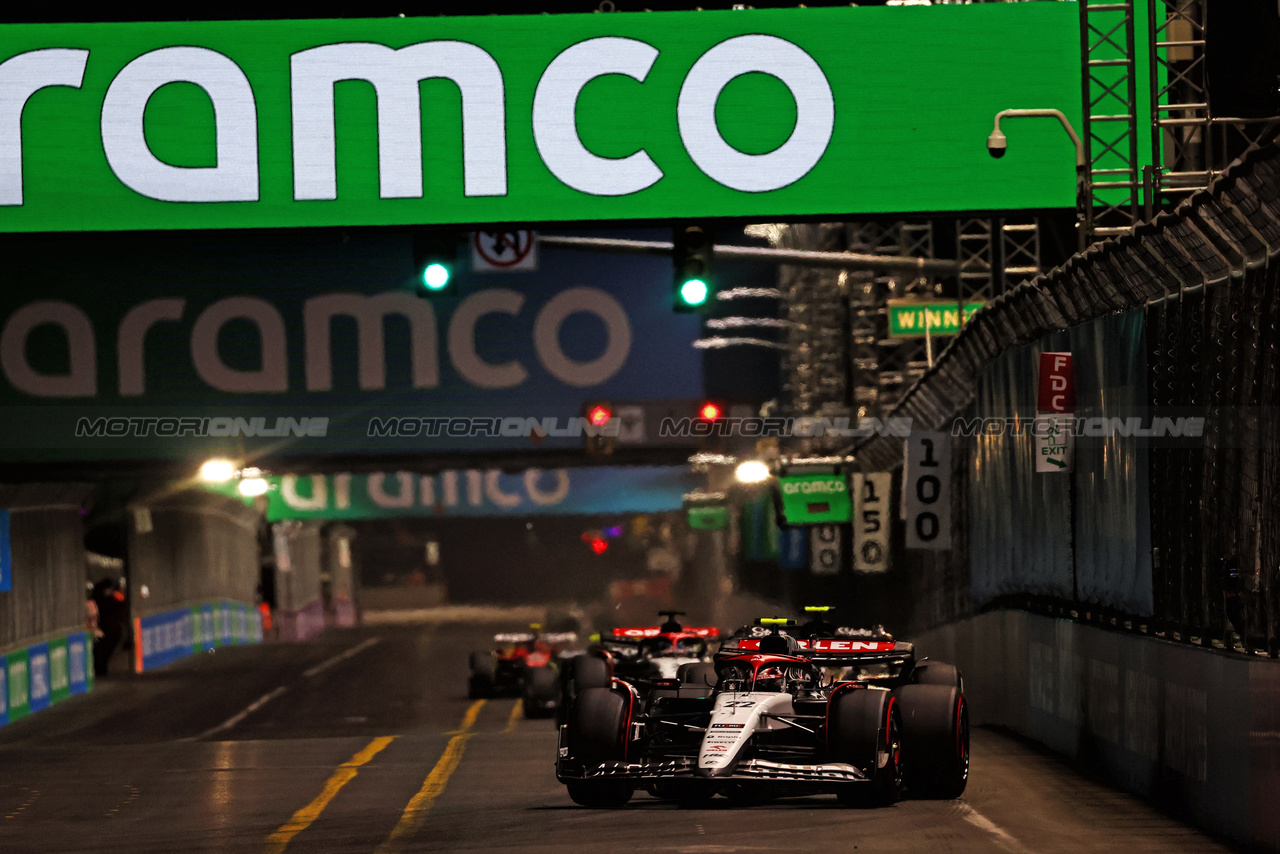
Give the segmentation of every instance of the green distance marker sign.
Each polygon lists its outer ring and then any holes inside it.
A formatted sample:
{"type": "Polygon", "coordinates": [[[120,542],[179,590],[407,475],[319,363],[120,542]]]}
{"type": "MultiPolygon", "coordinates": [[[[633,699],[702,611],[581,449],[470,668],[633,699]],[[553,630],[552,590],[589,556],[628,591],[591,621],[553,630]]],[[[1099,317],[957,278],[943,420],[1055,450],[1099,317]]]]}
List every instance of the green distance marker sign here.
{"type": "Polygon", "coordinates": [[[788,526],[798,526],[850,522],[852,517],[852,501],[846,476],[837,474],[809,474],[779,477],[778,481],[784,518],[788,526]]]}
{"type": "Polygon", "coordinates": [[[950,336],[958,334],[960,330],[984,304],[983,302],[967,302],[961,305],[956,302],[939,301],[921,302],[902,300],[890,300],[888,304],[889,336],[897,338],[935,336],[950,336]]]}
{"type": "Polygon", "coordinates": [[[1074,149],[1056,121],[1022,120],[1006,129],[1012,144],[1003,160],[989,158],[985,144],[996,112],[1009,107],[1061,108],[1078,127],[1080,110],[1079,22],[1075,3],[1046,3],[399,19],[0,25],[0,232],[490,223],[731,217],[760,219],[839,214],[1074,207],[1074,149]]]}

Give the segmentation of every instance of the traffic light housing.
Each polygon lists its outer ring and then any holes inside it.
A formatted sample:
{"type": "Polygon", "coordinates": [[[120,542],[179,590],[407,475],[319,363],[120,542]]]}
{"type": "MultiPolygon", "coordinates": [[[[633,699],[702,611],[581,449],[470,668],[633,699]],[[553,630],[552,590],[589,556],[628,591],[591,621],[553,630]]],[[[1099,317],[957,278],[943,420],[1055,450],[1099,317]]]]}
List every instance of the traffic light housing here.
{"type": "Polygon", "coordinates": [[[607,401],[592,401],[583,406],[583,416],[586,420],[585,439],[585,448],[588,454],[612,454],[617,424],[613,406],[607,401]]]}
{"type": "Polygon", "coordinates": [[[701,311],[709,305],[713,293],[712,279],[713,244],[709,228],[694,225],[675,228],[673,235],[673,304],[676,311],[685,312],[701,311]]]}
{"type": "Polygon", "coordinates": [[[451,296],[457,293],[456,273],[457,251],[457,236],[452,232],[431,231],[416,234],[413,239],[414,269],[419,292],[428,296],[451,296]]]}

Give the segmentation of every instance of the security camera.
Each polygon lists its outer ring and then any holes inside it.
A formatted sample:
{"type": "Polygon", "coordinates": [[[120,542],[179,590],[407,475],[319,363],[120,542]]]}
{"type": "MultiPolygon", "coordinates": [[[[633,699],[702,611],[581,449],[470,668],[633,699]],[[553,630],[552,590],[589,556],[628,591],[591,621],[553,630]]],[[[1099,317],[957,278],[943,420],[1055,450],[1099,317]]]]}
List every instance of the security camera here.
{"type": "Polygon", "coordinates": [[[990,155],[994,158],[999,158],[1003,157],[1007,150],[1007,139],[1005,135],[998,130],[992,132],[987,141],[987,147],[990,155]]]}

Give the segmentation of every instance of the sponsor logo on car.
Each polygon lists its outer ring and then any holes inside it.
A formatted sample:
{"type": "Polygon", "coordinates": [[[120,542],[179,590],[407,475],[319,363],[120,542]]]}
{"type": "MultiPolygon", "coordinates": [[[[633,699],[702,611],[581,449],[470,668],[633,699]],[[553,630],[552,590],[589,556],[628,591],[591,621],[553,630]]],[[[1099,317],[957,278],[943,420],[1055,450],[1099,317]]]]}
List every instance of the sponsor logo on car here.
{"type": "Polygon", "coordinates": [[[727,729],[740,729],[744,727],[744,724],[740,723],[733,723],[729,724],[721,723],[712,724],[712,729],[724,728],[727,729]]]}

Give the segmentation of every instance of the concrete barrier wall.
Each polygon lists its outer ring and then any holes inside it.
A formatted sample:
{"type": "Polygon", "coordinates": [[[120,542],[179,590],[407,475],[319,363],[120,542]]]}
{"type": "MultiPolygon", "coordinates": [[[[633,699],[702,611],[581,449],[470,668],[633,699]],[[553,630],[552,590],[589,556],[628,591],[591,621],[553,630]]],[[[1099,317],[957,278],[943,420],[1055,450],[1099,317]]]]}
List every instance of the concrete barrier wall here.
{"type": "Polygon", "coordinates": [[[963,670],[972,723],[1003,725],[1093,768],[1124,787],[1209,830],[1265,851],[1280,851],[1280,811],[1275,808],[1280,789],[1280,662],[1229,655],[1016,611],[997,611],[976,616],[917,636],[918,654],[954,663],[963,670]]]}
{"type": "Polygon", "coordinates": [[[252,605],[259,580],[259,550],[257,536],[259,513],[238,501],[212,493],[194,490],[131,504],[128,528],[128,562],[131,615],[135,619],[213,600],[226,599],[252,605]]]}
{"type": "Polygon", "coordinates": [[[83,542],[84,532],[80,510],[93,487],[77,484],[0,484],[0,508],[9,512],[9,531],[11,590],[0,592],[0,653],[11,647],[22,647],[85,628],[86,554],[83,542]]]}
{"type": "Polygon", "coordinates": [[[324,604],[322,599],[321,578],[323,562],[322,523],[311,521],[301,522],[294,521],[273,524],[273,537],[276,560],[276,577],[275,584],[277,604],[275,623],[281,640],[304,640],[324,630],[326,623],[324,604]]]}

